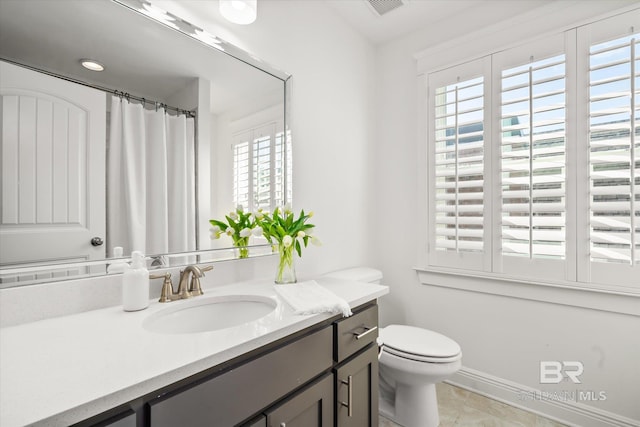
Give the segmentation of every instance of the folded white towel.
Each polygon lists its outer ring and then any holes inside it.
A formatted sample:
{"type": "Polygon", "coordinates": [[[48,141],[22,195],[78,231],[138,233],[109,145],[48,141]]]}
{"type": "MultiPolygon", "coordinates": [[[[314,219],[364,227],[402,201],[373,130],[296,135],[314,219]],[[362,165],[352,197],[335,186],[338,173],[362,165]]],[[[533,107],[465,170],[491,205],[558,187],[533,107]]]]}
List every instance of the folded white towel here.
{"type": "Polygon", "coordinates": [[[294,309],[294,313],[302,315],[327,312],[334,313],[342,313],[345,318],[352,315],[351,309],[346,301],[320,285],[313,280],[308,281],[287,285],[274,285],[276,292],[294,309]]]}

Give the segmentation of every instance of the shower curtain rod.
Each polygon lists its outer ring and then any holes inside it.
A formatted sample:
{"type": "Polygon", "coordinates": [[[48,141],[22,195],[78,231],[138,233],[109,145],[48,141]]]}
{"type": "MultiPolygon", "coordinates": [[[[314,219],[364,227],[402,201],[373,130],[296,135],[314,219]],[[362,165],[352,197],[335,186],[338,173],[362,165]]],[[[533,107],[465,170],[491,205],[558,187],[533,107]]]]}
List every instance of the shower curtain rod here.
{"type": "Polygon", "coordinates": [[[196,112],[182,109],[165,104],[158,101],[151,100],[141,97],[134,96],[126,92],[107,88],[99,85],[86,82],[77,79],[27,65],[5,58],[0,58],[0,59],[31,70],[42,73],[68,81],[74,83],[87,87],[93,88],[128,100],[134,100],[143,103],[144,105],[149,104],[156,106],[156,112],[159,108],[163,108],[167,111],[173,111],[179,114],[183,114],[189,117],[196,118],[196,112]]]}
{"type": "MultiPolygon", "coordinates": [[[[168,106],[167,104],[158,102],[158,101],[149,100],[143,97],[138,97],[122,91],[114,90],[109,92],[113,95],[120,97],[121,100],[124,99],[128,101],[133,100],[140,102],[144,105],[150,104],[155,106],[156,112],[160,107],[166,110],[174,111],[178,114],[183,114],[188,117],[196,117],[195,111],[191,111],[177,108],[177,107],[168,106]]],[[[110,90],[98,87],[94,88],[102,90],[108,92],[110,90]]]]}

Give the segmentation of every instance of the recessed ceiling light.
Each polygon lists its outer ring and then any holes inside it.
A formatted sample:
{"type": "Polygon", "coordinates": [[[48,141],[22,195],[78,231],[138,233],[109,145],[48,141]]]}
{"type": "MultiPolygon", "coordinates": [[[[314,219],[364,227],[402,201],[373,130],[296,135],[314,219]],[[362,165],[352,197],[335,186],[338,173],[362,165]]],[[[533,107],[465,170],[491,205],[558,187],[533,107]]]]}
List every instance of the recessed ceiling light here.
{"type": "Polygon", "coordinates": [[[81,59],[81,63],[83,67],[92,71],[102,71],[104,70],[104,66],[100,63],[94,60],[90,59],[81,59]]]}

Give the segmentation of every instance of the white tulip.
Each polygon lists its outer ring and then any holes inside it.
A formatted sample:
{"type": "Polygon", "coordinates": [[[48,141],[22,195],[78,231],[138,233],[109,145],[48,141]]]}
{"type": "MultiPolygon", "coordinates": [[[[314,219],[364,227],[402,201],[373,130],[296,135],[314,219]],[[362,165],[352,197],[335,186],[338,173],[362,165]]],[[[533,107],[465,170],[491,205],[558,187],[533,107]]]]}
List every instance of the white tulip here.
{"type": "Polygon", "coordinates": [[[257,227],[252,230],[253,235],[258,236],[256,237],[261,237],[263,234],[263,229],[261,227],[257,227]]]}
{"type": "Polygon", "coordinates": [[[299,231],[297,234],[297,238],[302,239],[306,236],[306,233],[303,231],[299,231]]]}
{"type": "Polygon", "coordinates": [[[210,237],[212,240],[219,239],[221,234],[221,230],[219,226],[212,226],[214,227],[210,228],[210,233],[211,233],[210,237]]]}
{"type": "Polygon", "coordinates": [[[234,232],[233,228],[229,227],[225,230],[226,235],[232,236],[234,233],[234,232]]]}
{"type": "Polygon", "coordinates": [[[285,235],[282,240],[284,247],[286,247],[286,248],[291,246],[293,242],[293,238],[289,235],[285,235]]]}
{"type": "Polygon", "coordinates": [[[240,231],[239,235],[243,238],[251,236],[251,229],[249,228],[245,228],[240,231]]]}
{"type": "Polygon", "coordinates": [[[315,246],[322,246],[322,241],[321,243],[320,239],[315,236],[311,236],[310,239],[311,243],[315,246]]]}
{"type": "Polygon", "coordinates": [[[234,220],[237,220],[238,218],[238,214],[235,212],[230,212],[229,215],[230,218],[234,220]]]}

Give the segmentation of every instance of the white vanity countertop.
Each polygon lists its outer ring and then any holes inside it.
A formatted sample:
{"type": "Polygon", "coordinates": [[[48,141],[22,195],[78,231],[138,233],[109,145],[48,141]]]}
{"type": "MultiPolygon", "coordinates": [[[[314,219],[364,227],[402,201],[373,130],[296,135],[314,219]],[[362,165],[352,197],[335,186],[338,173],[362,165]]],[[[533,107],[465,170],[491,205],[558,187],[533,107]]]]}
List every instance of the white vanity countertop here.
{"type": "MultiPolygon", "coordinates": [[[[163,334],[148,332],[141,324],[149,315],[176,304],[188,303],[193,300],[178,301],[167,304],[152,302],[148,309],[137,312],[124,312],[120,306],[38,321],[0,329],[0,426],[9,427],[30,425],[53,426],[67,426],[139,397],[296,332],[333,316],[332,314],[294,315],[292,309],[278,298],[272,283],[266,281],[231,285],[206,289],[202,298],[217,295],[260,295],[272,298],[278,303],[274,312],[257,321],[222,330],[187,334],[163,334]]],[[[352,308],[387,294],[389,289],[385,286],[323,278],[316,281],[347,301],[352,308]]]]}

